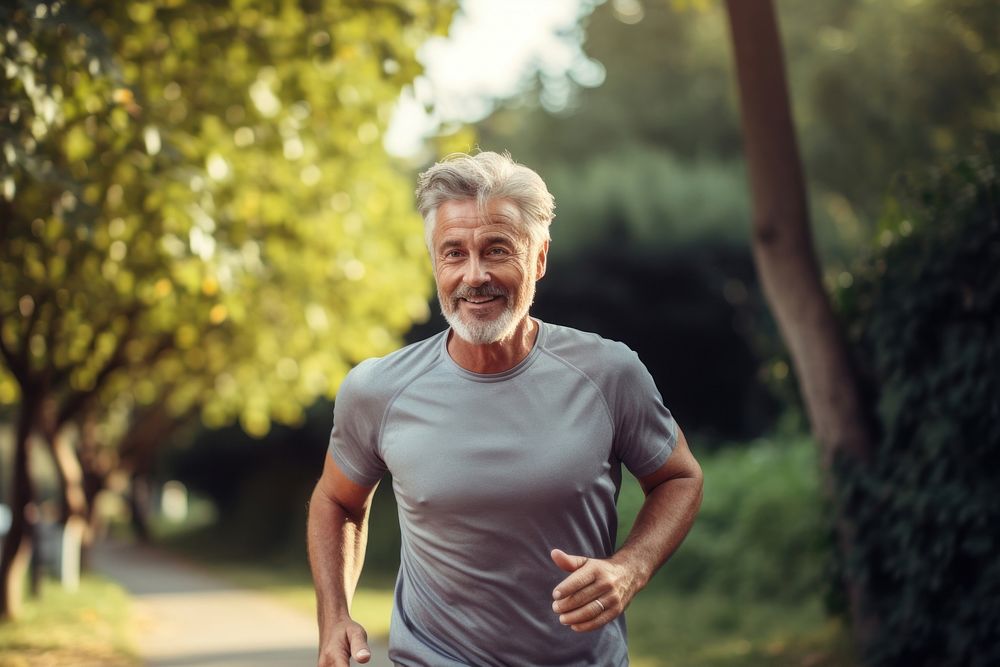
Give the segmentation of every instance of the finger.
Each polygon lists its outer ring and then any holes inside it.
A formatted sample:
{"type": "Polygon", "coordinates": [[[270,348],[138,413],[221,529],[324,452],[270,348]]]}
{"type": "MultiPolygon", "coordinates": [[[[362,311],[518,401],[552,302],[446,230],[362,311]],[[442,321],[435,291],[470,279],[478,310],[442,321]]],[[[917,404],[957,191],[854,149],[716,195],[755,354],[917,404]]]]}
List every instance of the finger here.
{"type": "Polygon", "coordinates": [[[594,600],[610,592],[611,588],[610,584],[595,579],[589,584],[568,595],[564,594],[562,598],[554,601],[552,607],[554,612],[561,613],[569,613],[593,603],[594,600]]]}
{"type": "Polygon", "coordinates": [[[355,625],[348,630],[348,634],[350,642],[350,650],[351,654],[356,661],[363,664],[368,662],[371,658],[371,652],[367,642],[367,634],[363,628],[359,625],[355,625]]]}
{"type": "Polygon", "coordinates": [[[558,567],[564,571],[570,573],[574,572],[587,563],[589,559],[584,556],[571,555],[559,549],[553,549],[550,554],[552,559],[558,567]]]}
{"type": "Polygon", "coordinates": [[[576,632],[589,632],[599,628],[610,622],[618,615],[606,612],[589,621],[570,625],[569,627],[576,632]]]}
{"type": "Polygon", "coordinates": [[[603,605],[597,602],[597,599],[592,599],[590,602],[570,612],[560,614],[559,619],[560,623],[571,626],[586,623],[597,619],[603,615],[608,614],[612,617],[616,614],[608,607],[611,605],[603,605]]]}
{"type": "Polygon", "coordinates": [[[556,586],[553,592],[553,599],[558,600],[566,598],[573,595],[579,591],[595,582],[597,574],[596,568],[589,566],[585,566],[572,573],[556,586]]]}

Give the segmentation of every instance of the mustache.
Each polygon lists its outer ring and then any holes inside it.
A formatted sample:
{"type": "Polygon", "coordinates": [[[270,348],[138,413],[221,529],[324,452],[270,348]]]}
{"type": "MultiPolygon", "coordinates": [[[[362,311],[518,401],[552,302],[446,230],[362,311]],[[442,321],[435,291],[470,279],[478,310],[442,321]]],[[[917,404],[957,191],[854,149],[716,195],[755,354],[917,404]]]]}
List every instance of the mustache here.
{"type": "Polygon", "coordinates": [[[464,284],[461,285],[452,292],[451,296],[452,300],[467,299],[471,297],[489,297],[493,296],[502,297],[509,297],[509,292],[505,289],[490,283],[487,283],[478,287],[474,287],[464,284]]]}

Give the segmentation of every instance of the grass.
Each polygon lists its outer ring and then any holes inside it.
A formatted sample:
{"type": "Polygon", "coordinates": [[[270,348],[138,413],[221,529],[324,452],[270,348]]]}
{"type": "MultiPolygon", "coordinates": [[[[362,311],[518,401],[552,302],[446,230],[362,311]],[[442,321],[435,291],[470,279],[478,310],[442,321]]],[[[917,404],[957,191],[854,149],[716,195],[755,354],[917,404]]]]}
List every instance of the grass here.
{"type": "Polygon", "coordinates": [[[848,635],[840,623],[826,617],[817,599],[793,606],[756,601],[740,604],[727,597],[712,593],[680,594],[664,591],[647,591],[639,594],[627,611],[632,662],[637,667],[848,667],[857,663],[852,656],[848,635]]]}
{"type": "Polygon", "coordinates": [[[0,667],[136,667],[139,663],[130,633],[129,598],[120,587],[102,578],[85,574],[76,593],[67,592],[56,582],[44,580],[39,598],[26,600],[22,614],[17,620],[0,623],[0,667]]]}

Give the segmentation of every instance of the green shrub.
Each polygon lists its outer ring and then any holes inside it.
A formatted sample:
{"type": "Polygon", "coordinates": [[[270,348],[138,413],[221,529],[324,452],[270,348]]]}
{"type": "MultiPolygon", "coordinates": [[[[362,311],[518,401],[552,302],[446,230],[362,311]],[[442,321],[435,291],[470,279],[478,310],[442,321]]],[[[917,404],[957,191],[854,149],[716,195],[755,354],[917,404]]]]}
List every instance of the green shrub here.
{"type": "MultiPolygon", "coordinates": [[[[807,438],[789,441],[759,440],[749,444],[734,446],[701,459],[705,477],[705,494],[701,510],[692,530],[681,547],[653,580],[650,586],[686,593],[722,594],[729,597],[734,605],[743,601],[799,603],[806,597],[819,598],[824,590],[824,577],[828,561],[829,543],[814,445],[807,438]]],[[[642,494],[637,485],[628,485],[623,490],[620,504],[622,521],[630,523],[642,500],[642,494]]],[[[628,527],[624,522],[620,533],[624,538],[628,527]]]]}
{"type": "Polygon", "coordinates": [[[875,388],[881,432],[873,459],[866,465],[837,462],[839,498],[857,526],[857,545],[845,567],[863,584],[869,606],[880,623],[864,658],[871,665],[983,666],[1000,664],[1000,341],[1000,185],[996,164],[983,160],[963,160],[936,171],[920,183],[908,183],[886,213],[874,255],[856,273],[853,286],[839,295],[863,370],[875,388]]]}

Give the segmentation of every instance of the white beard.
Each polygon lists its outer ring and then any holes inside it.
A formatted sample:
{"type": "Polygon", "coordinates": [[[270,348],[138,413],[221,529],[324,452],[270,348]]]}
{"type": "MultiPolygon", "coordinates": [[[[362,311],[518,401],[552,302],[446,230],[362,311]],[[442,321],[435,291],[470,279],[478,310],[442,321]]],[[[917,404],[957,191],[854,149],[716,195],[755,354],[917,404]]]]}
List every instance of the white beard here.
{"type": "Polygon", "coordinates": [[[535,294],[535,281],[531,280],[525,289],[521,303],[512,303],[509,293],[506,297],[505,309],[493,320],[480,320],[473,318],[466,320],[462,319],[456,295],[462,291],[462,286],[446,300],[438,293],[441,310],[447,322],[459,337],[472,344],[483,345],[505,341],[512,337],[517,326],[527,315],[535,294]]]}

